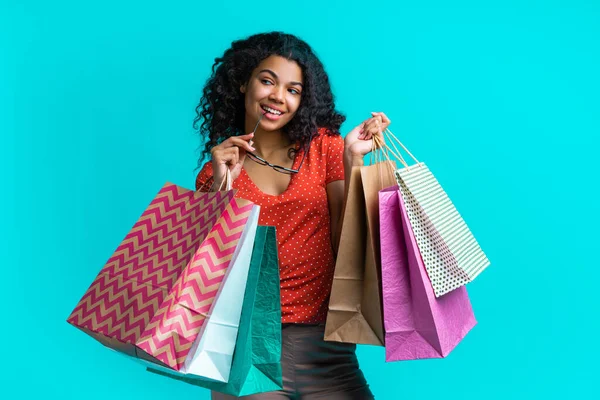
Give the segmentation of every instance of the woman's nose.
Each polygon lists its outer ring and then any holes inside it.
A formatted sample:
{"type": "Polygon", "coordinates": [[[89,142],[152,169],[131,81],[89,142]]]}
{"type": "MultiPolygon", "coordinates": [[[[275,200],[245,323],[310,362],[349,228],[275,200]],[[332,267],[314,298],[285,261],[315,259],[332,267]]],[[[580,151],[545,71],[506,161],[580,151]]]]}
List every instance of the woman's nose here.
{"type": "Polygon", "coordinates": [[[285,89],[281,86],[277,85],[278,86],[274,86],[269,96],[269,99],[275,101],[279,102],[283,102],[284,95],[283,94],[283,89],[285,89]]]}

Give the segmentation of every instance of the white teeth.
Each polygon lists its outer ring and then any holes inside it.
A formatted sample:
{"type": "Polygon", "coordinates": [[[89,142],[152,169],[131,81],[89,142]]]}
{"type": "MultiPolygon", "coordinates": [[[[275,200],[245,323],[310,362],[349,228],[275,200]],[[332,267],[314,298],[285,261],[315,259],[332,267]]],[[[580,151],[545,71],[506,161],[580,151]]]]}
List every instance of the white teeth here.
{"type": "Polygon", "coordinates": [[[272,114],[276,115],[280,115],[283,114],[279,111],[278,111],[266,106],[263,106],[263,109],[272,114]]]}

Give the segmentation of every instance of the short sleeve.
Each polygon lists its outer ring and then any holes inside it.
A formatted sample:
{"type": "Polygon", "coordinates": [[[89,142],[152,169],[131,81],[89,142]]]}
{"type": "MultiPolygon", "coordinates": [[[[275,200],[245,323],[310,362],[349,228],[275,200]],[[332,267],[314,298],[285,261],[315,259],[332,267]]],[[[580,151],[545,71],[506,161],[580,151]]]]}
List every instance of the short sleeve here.
{"type": "Polygon", "coordinates": [[[205,163],[203,167],[196,177],[196,190],[198,191],[206,192],[210,191],[210,186],[211,188],[213,181],[213,177],[212,164],[209,160],[209,162],[205,163]]]}
{"type": "Polygon", "coordinates": [[[345,177],[344,172],[343,156],[344,152],[344,139],[339,135],[331,135],[324,138],[328,143],[326,165],[326,178],[325,180],[326,184],[339,180],[344,180],[345,177]]]}

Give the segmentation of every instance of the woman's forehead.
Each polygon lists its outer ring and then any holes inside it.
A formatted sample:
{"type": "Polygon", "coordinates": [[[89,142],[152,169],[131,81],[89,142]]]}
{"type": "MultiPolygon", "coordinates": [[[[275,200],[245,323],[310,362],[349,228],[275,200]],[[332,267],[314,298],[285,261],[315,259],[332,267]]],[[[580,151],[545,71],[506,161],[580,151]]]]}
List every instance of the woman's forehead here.
{"type": "Polygon", "coordinates": [[[288,59],[284,57],[276,55],[273,55],[261,61],[255,71],[257,73],[268,71],[274,73],[279,80],[283,82],[303,82],[302,77],[302,70],[296,61],[288,59]]]}

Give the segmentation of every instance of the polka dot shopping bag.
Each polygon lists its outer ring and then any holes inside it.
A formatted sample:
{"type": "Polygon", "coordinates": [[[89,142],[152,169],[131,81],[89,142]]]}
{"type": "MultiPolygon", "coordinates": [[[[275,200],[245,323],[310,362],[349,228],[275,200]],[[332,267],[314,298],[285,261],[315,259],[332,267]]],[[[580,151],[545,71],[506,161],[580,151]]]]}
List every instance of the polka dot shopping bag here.
{"type": "Polygon", "coordinates": [[[387,140],[387,150],[404,165],[395,171],[395,175],[423,261],[436,297],[439,297],[462,286],[476,278],[490,263],[472,233],[448,196],[434,175],[423,162],[419,162],[388,129],[385,136],[387,140]],[[399,144],[402,148],[417,164],[409,166],[394,143],[399,144]]]}

